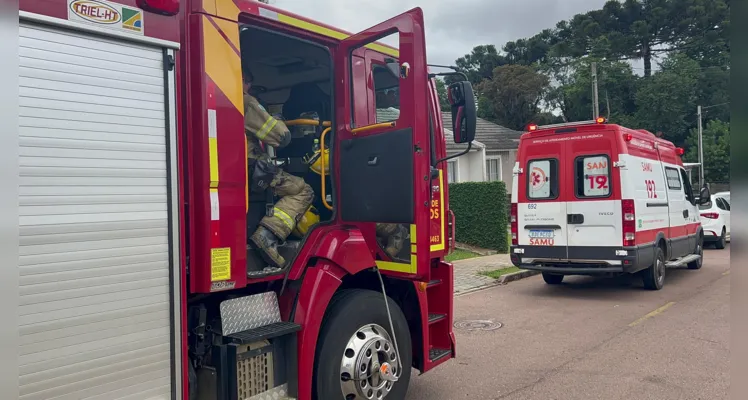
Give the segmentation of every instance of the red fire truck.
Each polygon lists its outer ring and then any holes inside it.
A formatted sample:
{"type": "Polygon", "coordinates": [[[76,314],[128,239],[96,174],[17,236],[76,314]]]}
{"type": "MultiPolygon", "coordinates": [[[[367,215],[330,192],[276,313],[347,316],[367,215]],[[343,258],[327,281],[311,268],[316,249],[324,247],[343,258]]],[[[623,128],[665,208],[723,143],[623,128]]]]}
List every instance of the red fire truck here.
{"type": "MultiPolygon", "coordinates": [[[[445,137],[434,78],[427,68],[422,10],[416,8],[355,35],[252,0],[19,0],[19,121],[17,149],[18,163],[18,292],[2,293],[4,304],[18,304],[17,365],[17,387],[3,387],[3,398],[30,400],[195,399],[404,399],[413,366],[423,374],[456,355],[452,328],[453,265],[443,260],[452,247],[454,218],[448,207],[445,137]],[[286,148],[264,148],[277,166],[304,179],[315,191],[313,206],[295,225],[294,234],[278,247],[287,262],[283,268],[268,267],[248,239],[275,200],[272,192],[253,192],[247,159],[242,80],[243,68],[253,71],[253,93],[270,113],[283,116],[294,138],[286,148]],[[397,224],[402,251],[391,256],[376,228],[377,224],[397,224]],[[291,109],[316,112],[316,117],[287,116],[291,109]],[[399,40],[399,46],[384,45],[381,39],[389,35],[399,40]]],[[[449,85],[454,142],[471,144],[475,131],[474,95],[468,81],[449,85]]]]}

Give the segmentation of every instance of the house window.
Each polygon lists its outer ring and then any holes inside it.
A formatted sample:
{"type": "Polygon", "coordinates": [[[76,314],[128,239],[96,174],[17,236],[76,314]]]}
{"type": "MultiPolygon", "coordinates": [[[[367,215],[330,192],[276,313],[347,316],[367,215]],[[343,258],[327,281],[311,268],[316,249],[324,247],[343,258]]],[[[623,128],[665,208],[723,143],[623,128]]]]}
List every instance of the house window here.
{"type": "Polygon", "coordinates": [[[487,181],[498,181],[502,180],[501,172],[501,160],[500,156],[490,156],[492,157],[487,157],[486,162],[486,167],[487,181]]]}
{"type": "Polygon", "coordinates": [[[456,160],[452,160],[447,162],[447,169],[448,183],[453,183],[457,182],[458,170],[458,165],[456,160]]]}

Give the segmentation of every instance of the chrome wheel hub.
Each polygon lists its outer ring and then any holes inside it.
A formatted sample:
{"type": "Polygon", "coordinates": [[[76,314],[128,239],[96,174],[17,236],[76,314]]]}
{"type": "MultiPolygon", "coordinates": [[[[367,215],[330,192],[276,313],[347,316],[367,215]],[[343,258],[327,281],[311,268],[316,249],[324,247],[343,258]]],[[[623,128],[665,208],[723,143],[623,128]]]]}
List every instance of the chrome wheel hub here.
{"type": "Polygon", "coordinates": [[[360,399],[377,400],[384,399],[392,389],[398,373],[397,367],[398,363],[397,355],[390,336],[386,330],[377,324],[368,324],[358,329],[349,340],[344,351],[341,362],[341,387],[343,395],[346,400],[360,399]]]}

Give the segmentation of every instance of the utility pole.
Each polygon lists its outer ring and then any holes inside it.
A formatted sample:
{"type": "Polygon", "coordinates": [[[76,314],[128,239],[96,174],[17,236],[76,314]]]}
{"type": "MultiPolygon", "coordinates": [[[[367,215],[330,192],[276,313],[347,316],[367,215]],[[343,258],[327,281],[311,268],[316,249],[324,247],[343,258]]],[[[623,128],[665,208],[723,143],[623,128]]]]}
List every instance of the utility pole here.
{"type": "Polygon", "coordinates": [[[594,120],[600,116],[599,112],[598,89],[597,65],[596,62],[591,62],[591,70],[593,97],[593,115],[592,119],[594,120]]]}
{"type": "Polygon", "coordinates": [[[700,182],[700,188],[703,187],[705,179],[704,176],[704,168],[703,151],[702,128],[702,107],[697,105],[698,125],[698,144],[699,160],[700,182]]]}

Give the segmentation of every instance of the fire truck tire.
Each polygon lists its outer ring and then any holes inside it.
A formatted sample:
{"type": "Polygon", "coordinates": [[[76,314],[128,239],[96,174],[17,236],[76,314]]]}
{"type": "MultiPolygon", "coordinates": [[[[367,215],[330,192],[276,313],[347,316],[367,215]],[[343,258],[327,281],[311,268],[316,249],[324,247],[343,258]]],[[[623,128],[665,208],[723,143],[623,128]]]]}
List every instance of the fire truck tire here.
{"type": "MultiPolygon", "coordinates": [[[[389,297],[388,302],[403,368],[398,381],[391,384],[385,382],[368,379],[365,384],[344,370],[344,361],[352,361],[357,372],[366,366],[361,363],[356,364],[359,355],[356,351],[366,354],[370,348],[363,344],[374,334],[380,334],[384,344],[381,348],[388,348],[390,357],[394,357],[394,342],[390,342],[392,335],[383,296],[380,292],[358,289],[342,290],[333,298],[324,317],[317,344],[314,373],[314,400],[378,399],[376,386],[383,384],[390,387],[389,392],[383,398],[389,400],[404,400],[407,392],[411,375],[412,353],[412,343],[407,321],[400,307],[389,297]],[[351,392],[351,384],[357,385],[356,390],[362,387],[363,395],[351,392]],[[382,327],[386,332],[378,332],[382,327]],[[351,344],[358,341],[359,346],[351,344]]],[[[379,371],[369,371],[360,372],[363,378],[379,371]]],[[[397,367],[396,357],[391,361],[391,367],[397,367]]],[[[371,346],[379,345],[373,342],[371,346]]]]}
{"type": "Polygon", "coordinates": [[[661,246],[657,246],[655,249],[655,258],[653,264],[648,268],[641,271],[641,275],[644,287],[649,290],[660,290],[664,285],[666,270],[664,253],[661,246]]]}

